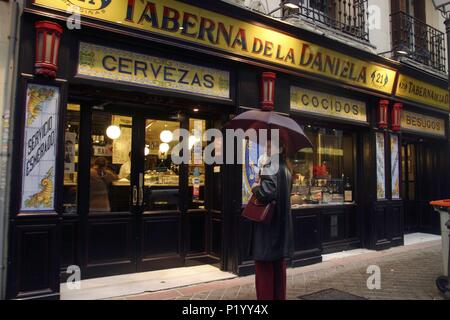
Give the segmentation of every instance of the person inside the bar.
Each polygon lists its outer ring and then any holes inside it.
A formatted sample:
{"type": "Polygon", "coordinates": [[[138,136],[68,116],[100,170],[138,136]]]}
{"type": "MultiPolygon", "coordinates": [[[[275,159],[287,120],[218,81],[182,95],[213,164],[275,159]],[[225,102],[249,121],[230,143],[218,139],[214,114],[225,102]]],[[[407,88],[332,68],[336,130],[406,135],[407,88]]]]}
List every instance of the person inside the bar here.
{"type": "Polygon", "coordinates": [[[108,167],[108,161],[104,156],[96,158],[90,171],[90,211],[98,211],[107,212],[111,211],[110,201],[109,196],[109,190],[111,185],[113,181],[118,180],[118,176],[108,167]]]}
{"type": "MultiPolygon", "coordinates": [[[[276,208],[269,223],[258,223],[254,222],[252,228],[253,238],[251,250],[255,261],[255,282],[257,297],[258,300],[286,300],[286,263],[285,259],[293,255],[293,235],[291,213],[290,197],[292,186],[292,175],[287,164],[286,153],[286,147],[280,146],[278,150],[274,150],[273,154],[262,168],[260,173],[259,182],[253,186],[252,191],[259,200],[267,203],[276,200],[276,208]],[[272,172],[268,169],[275,156],[279,158],[279,166],[276,172],[272,172]]],[[[267,154],[271,156],[271,141],[267,142],[267,154]]]]}
{"type": "Polygon", "coordinates": [[[131,169],[131,150],[128,155],[128,160],[124,163],[122,165],[119,172],[119,179],[130,179],[131,169]]]}

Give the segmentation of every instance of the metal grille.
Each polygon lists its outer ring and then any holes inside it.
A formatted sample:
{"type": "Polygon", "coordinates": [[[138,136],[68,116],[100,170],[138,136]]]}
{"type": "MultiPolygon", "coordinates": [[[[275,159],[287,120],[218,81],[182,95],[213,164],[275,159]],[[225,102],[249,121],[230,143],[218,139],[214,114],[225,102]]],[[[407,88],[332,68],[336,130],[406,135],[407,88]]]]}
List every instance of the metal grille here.
{"type": "Polygon", "coordinates": [[[441,72],[446,72],[446,58],[445,37],[444,33],[430,26],[418,19],[403,12],[399,12],[391,14],[392,34],[392,46],[395,57],[406,56],[411,59],[441,72]]]}
{"type": "Polygon", "coordinates": [[[293,15],[299,15],[300,17],[315,23],[322,24],[350,35],[357,38],[369,42],[368,13],[368,0],[299,0],[299,9],[288,9],[284,11],[284,16],[293,15]]]}

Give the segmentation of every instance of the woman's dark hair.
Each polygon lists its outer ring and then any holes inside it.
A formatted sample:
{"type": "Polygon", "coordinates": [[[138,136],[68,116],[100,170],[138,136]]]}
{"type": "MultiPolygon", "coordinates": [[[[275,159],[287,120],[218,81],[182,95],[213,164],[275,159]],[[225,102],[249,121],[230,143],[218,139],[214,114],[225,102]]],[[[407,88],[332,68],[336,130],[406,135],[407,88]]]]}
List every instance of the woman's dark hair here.
{"type": "Polygon", "coordinates": [[[100,168],[105,168],[107,166],[108,162],[106,158],[104,157],[99,157],[94,160],[94,165],[100,168]]]}
{"type": "MultiPolygon", "coordinates": [[[[287,153],[287,149],[285,141],[281,140],[279,142],[279,148],[281,149],[280,156],[281,159],[285,164],[287,168],[292,175],[293,172],[293,165],[289,158],[287,153]]],[[[267,141],[267,145],[271,145],[271,141],[270,137],[267,141]]]]}

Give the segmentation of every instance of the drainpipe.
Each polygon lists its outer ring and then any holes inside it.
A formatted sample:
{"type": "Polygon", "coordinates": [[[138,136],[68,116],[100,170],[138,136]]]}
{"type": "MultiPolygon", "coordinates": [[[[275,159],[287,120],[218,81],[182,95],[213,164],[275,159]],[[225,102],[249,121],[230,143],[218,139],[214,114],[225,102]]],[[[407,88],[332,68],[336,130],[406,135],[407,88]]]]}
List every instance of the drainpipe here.
{"type": "Polygon", "coordinates": [[[19,21],[23,6],[23,0],[14,0],[9,2],[3,3],[0,7],[6,7],[1,11],[5,12],[2,20],[6,22],[1,27],[6,29],[5,35],[4,39],[0,39],[5,44],[0,46],[1,50],[5,50],[3,61],[0,61],[5,67],[0,78],[4,78],[4,85],[0,84],[0,190],[0,288],[0,300],[5,299],[6,295],[7,254],[8,244],[9,214],[9,191],[11,168],[12,141],[13,125],[16,87],[17,81],[17,69],[19,40],[19,21]]]}

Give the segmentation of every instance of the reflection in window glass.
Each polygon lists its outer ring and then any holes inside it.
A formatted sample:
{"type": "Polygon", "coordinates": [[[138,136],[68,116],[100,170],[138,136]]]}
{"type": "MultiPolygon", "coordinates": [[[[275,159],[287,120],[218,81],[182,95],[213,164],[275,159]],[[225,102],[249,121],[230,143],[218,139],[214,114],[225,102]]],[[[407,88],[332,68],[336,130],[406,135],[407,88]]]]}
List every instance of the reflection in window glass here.
{"type": "Polygon", "coordinates": [[[392,134],[390,137],[391,139],[391,183],[392,195],[392,199],[400,199],[400,183],[399,178],[400,180],[399,173],[399,139],[397,135],[392,134]]]}
{"type": "Polygon", "coordinates": [[[408,200],[415,200],[416,198],[415,188],[416,182],[416,149],[414,144],[408,144],[407,147],[407,154],[406,159],[407,173],[405,176],[407,180],[408,186],[407,185],[408,195],[408,200]]]}
{"type": "Polygon", "coordinates": [[[67,107],[66,117],[65,140],[64,167],[63,199],[64,213],[77,213],[77,190],[78,168],[78,147],[80,123],[80,106],[75,104],[68,104],[67,107]]]}
{"type": "Polygon", "coordinates": [[[377,199],[386,199],[386,178],[385,171],[386,173],[385,152],[385,138],[384,133],[380,132],[376,132],[376,157],[377,179],[377,199]]]}
{"type": "Polygon", "coordinates": [[[291,200],[293,207],[305,204],[334,203],[344,203],[344,184],[351,188],[349,179],[344,180],[344,149],[343,145],[344,135],[343,131],[331,129],[317,128],[309,126],[303,130],[313,144],[314,148],[307,148],[300,150],[292,160],[293,178],[293,192],[291,200]]]}
{"type": "Polygon", "coordinates": [[[130,117],[116,115],[106,112],[95,111],[92,115],[92,133],[91,131],[92,144],[90,178],[90,212],[111,212],[129,211],[130,207],[130,183],[131,161],[130,157],[132,130],[132,118],[130,117]]]}
{"type": "Polygon", "coordinates": [[[148,119],[145,125],[145,155],[144,194],[144,206],[146,211],[169,210],[177,210],[179,207],[179,166],[174,164],[171,159],[171,154],[172,148],[179,142],[173,139],[173,132],[180,127],[179,122],[148,119]]]}
{"type": "Polygon", "coordinates": [[[191,151],[191,156],[189,166],[189,188],[188,192],[189,200],[189,209],[205,209],[205,165],[203,161],[203,151],[208,142],[204,139],[203,135],[206,129],[206,120],[190,119],[189,125],[190,137],[189,147],[191,151]]]}

